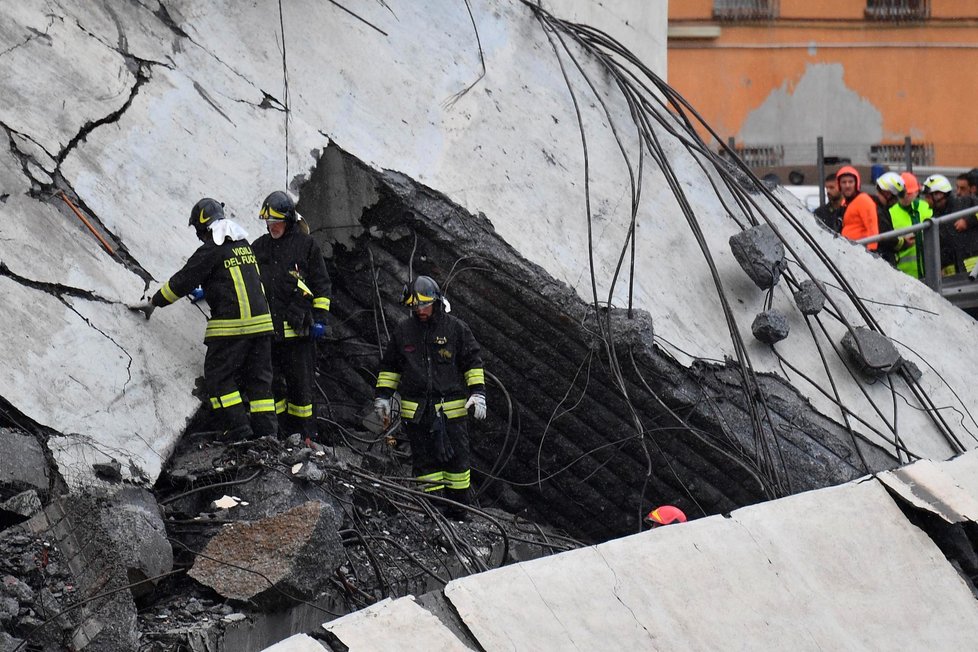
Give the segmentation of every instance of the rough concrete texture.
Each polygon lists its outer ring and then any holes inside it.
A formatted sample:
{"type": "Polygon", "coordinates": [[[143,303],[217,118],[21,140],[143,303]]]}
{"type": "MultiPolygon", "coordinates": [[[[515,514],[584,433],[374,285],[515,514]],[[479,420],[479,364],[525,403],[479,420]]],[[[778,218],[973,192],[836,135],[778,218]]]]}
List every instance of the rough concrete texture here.
{"type": "Polygon", "coordinates": [[[266,610],[277,610],[314,597],[325,585],[342,559],[342,549],[331,508],[322,503],[311,501],[280,514],[263,520],[228,525],[212,538],[189,572],[190,576],[230,599],[251,602],[266,610]]]}
{"type": "Polygon", "coordinates": [[[173,570],[173,552],[160,511],[153,494],[145,489],[126,487],[112,494],[103,512],[105,527],[115,541],[120,561],[126,569],[127,576],[131,583],[144,582],[132,588],[133,596],[137,599],[152,592],[159,580],[142,581],[160,576],[173,570]]]}
{"type": "Polygon", "coordinates": [[[42,509],[42,503],[37,491],[31,489],[17,494],[7,500],[0,503],[0,510],[5,510],[21,516],[28,519],[42,509]]]}
{"type": "MultiPolygon", "coordinates": [[[[656,530],[450,582],[444,591],[483,649],[874,649],[972,649],[978,642],[978,605],[969,587],[923,532],[908,522],[879,482],[869,481],[815,491],[735,511],[727,518],[717,516],[656,530]]],[[[384,631],[389,621],[371,623],[373,629],[384,631]]]]}
{"type": "Polygon", "coordinates": [[[8,497],[14,493],[30,489],[38,490],[42,495],[47,495],[49,484],[49,472],[42,446],[34,437],[6,428],[0,428],[0,460],[0,497],[8,497]]]}
{"type": "Polygon", "coordinates": [[[732,253],[742,268],[760,289],[766,290],[776,285],[780,279],[781,273],[786,267],[784,246],[769,224],[764,224],[740,232],[730,237],[729,242],[732,253]]]}
{"type": "Polygon", "coordinates": [[[902,357],[891,340],[880,334],[864,328],[857,328],[843,336],[842,345],[847,353],[860,370],[869,375],[876,376],[884,375],[899,368],[902,363],[902,357]]]}
{"type": "Polygon", "coordinates": [[[751,328],[753,334],[758,340],[767,344],[774,344],[783,340],[788,337],[789,331],[789,324],[786,316],[777,310],[769,310],[758,314],[752,323],[751,328]]]}
{"type": "Polygon", "coordinates": [[[799,284],[799,289],[793,295],[798,310],[804,315],[816,315],[824,308],[826,301],[824,289],[821,284],[814,280],[808,279],[799,284]]]}

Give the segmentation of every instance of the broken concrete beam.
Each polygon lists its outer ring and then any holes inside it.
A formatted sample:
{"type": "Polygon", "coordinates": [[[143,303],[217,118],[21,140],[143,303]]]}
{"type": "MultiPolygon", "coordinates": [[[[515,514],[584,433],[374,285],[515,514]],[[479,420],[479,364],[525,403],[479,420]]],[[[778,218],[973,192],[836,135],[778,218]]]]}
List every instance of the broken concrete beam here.
{"type": "Polygon", "coordinates": [[[896,370],[903,364],[903,359],[889,338],[864,327],[858,327],[846,333],[842,340],[843,348],[863,373],[873,376],[880,376],[896,370]]]}
{"type": "Polygon", "coordinates": [[[173,567],[173,550],[168,540],[159,507],[152,493],[141,488],[127,487],[113,493],[108,506],[102,513],[106,529],[117,545],[120,561],[125,567],[130,583],[141,582],[131,588],[133,596],[138,599],[153,592],[157,581],[142,581],[169,572],[173,567]]]}
{"type": "Polygon", "coordinates": [[[48,465],[41,445],[33,436],[22,434],[10,428],[0,428],[0,487],[5,487],[18,491],[35,489],[42,495],[47,495],[49,483],[48,465]]]}
{"type": "Polygon", "coordinates": [[[809,279],[800,283],[798,291],[792,295],[798,308],[804,315],[814,315],[819,313],[824,307],[826,301],[826,297],[821,284],[813,280],[809,279]]]}
{"type": "Polygon", "coordinates": [[[789,325],[786,317],[781,312],[771,309],[758,314],[752,324],[752,333],[756,339],[767,344],[774,344],[786,338],[789,333],[789,325]]]}
{"type": "Polygon", "coordinates": [[[734,257],[758,287],[763,290],[769,289],[778,283],[781,274],[786,266],[784,246],[770,225],[763,224],[730,236],[729,243],[734,257]]]}
{"type": "Polygon", "coordinates": [[[190,576],[229,599],[250,602],[266,610],[276,610],[313,598],[327,586],[330,577],[343,558],[343,550],[331,507],[321,502],[310,501],[277,516],[258,521],[237,523],[226,526],[210,541],[189,572],[190,576]]]}
{"type": "Polygon", "coordinates": [[[7,500],[0,503],[0,527],[17,523],[27,520],[42,509],[42,504],[36,490],[31,489],[17,494],[7,500]]]}

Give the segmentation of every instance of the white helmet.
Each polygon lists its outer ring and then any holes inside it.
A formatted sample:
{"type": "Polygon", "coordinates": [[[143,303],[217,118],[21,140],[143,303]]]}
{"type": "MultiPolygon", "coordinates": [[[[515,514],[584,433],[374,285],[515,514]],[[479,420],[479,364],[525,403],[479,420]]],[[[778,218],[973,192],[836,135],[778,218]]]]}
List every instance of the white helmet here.
{"type": "Polygon", "coordinates": [[[922,193],[927,194],[937,192],[948,194],[952,194],[953,190],[952,186],[948,178],[943,175],[937,174],[929,176],[924,182],[922,188],[922,193]]]}
{"type": "Polygon", "coordinates": [[[894,172],[886,172],[876,179],[876,187],[880,190],[890,193],[898,197],[902,197],[906,191],[906,185],[900,175],[894,172]]]}

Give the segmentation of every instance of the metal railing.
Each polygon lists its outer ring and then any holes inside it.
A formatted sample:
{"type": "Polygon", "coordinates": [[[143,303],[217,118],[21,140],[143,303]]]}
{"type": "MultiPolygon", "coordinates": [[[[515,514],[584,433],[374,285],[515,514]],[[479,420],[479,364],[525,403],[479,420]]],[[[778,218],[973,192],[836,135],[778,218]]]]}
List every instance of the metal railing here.
{"type": "MultiPolygon", "coordinates": [[[[854,241],[856,244],[865,245],[898,238],[906,235],[928,230],[924,239],[924,261],[925,271],[924,282],[936,292],[941,293],[942,281],[942,274],[940,238],[940,225],[948,222],[978,214],[978,208],[970,207],[935,218],[927,219],[918,224],[903,228],[890,231],[854,241]]],[[[971,277],[973,281],[978,268],[977,266],[971,277]]]]}

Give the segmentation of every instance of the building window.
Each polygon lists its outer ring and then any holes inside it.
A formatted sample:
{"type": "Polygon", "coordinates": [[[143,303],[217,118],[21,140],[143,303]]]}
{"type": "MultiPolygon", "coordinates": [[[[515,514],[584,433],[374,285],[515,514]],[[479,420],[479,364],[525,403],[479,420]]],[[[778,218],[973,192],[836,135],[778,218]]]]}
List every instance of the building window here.
{"type": "MultiPolygon", "coordinates": [[[[871,163],[880,164],[903,169],[907,167],[907,157],[906,146],[903,142],[896,144],[882,144],[870,145],[869,159],[871,163]]],[[[930,166],[934,164],[934,147],[932,143],[917,143],[910,146],[910,160],[914,166],[930,166]]]]}
{"type": "Polygon", "coordinates": [[[713,0],[713,18],[717,20],[727,20],[731,21],[742,20],[760,20],[777,18],[779,11],[779,0],[713,0]]]}
{"type": "Polygon", "coordinates": [[[865,14],[868,19],[886,21],[899,21],[927,19],[930,15],[930,0],[867,0],[865,14]]]}

